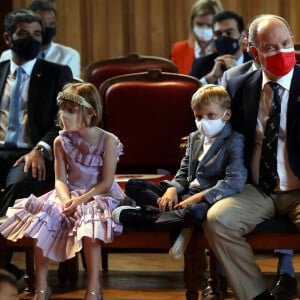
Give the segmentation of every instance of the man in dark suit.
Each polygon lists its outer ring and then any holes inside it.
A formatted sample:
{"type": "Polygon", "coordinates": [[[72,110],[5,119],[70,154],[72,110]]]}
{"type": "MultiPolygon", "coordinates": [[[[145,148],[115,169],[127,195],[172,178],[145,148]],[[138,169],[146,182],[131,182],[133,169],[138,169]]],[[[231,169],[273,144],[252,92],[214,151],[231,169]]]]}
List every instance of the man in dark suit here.
{"type": "Polygon", "coordinates": [[[5,32],[3,36],[6,43],[12,51],[12,59],[0,63],[0,182],[1,186],[0,209],[0,216],[4,216],[8,207],[13,205],[16,199],[26,197],[32,193],[38,194],[53,186],[54,178],[52,144],[58,133],[58,128],[55,123],[57,112],[56,98],[58,93],[66,83],[72,81],[72,73],[69,67],[52,63],[42,60],[36,59],[41,44],[43,29],[42,20],[38,15],[28,10],[18,10],[8,14],[4,21],[5,32]],[[15,72],[18,67],[22,67],[21,72],[20,96],[17,101],[18,112],[10,104],[12,100],[12,92],[16,78],[15,72]],[[8,139],[12,128],[17,128],[14,141],[8,139]],[[12,118],[10,117],[13,113],[17,115],[16,124],[12,125],[12,118]]]}
{"type": "Polygon", "coordinates": [[[296,64],[295,55],[290,27],[284,18],[274,15],[260,15],[250,24],[249,31],[250,50],[255,60],[260,64],[261,68],[251,73],[236,77],[230,80],[227,87],[232,99],[232,123],[234,128],[245,136],[245,163],[250,175],[249,182],[244,191],[234,197],[223,199],[221,207],[217,204],[209,210],[204,228],[206,235],[213,250],[224,268],[225,274],[238,299],[253,299],[257,300],[280,299],[293,299],[293,294],[297,289],[296,279],[290,281],[290,295],[283,296],[279,289],[272,294],[266,290],[264,279],[254,260],[251,249],[243,235],[251,232],[256,225],[274,217],[275,213],[289,217],[300,230],[300,136],[299,132],[300,124],[300,66],[296,64]],[[275,155],[263,155],[267,149],[264,142],[269,139],[268,129],[271,122],[275,129],[278,122],[278,132],[272,134],[269,143],[275,155]],[[270,158],[274,159],[271,164],[270,158]],[[274,178],[273,182],[268,180],[274,178]]]}
{"type": "MultiPolygon", "coordinates": [[[[272,294],[280,294],[282,297],[282,299],[289,299],[289,295],[295,295],[297,292],[297,283],[295,279],[295,270],[293,264],[293,250],[283,249],[276,249],[274,252],[278,259],[277,273],[277,277],[275,281],[271,290],[272,294]]],[[[260,67],[256,60],[252,60],[254,61],[249,61],[241,65],[237,66],[225,71],[221,79],[221,85],[226,88],[228,83],[231,78],[241,75],[250,73],[256,70],[260,67]]]]}
{"type": "Polygon", "coordinates": [[[243,42],[245,37],[244,26],[244,22],[241,16],[231,11],[222,11],[215,16],[213,20],[214,40],[216,51],[215,53],[196,58],[193,62],[192,69],[189,75],[199,78],[203,84],[214,83],[214,84],[218,83],[225,70],[229,69],[237,65],[239,65],[252,59],[248,52],[242,50],[243,42]]]}
{"type": "Polygon", "coordinates": [[[229,80],[234,77],[236,77],[240,75],[247,74],[256,70],[259,66],[255,61],[251,60],[242,64],[231,68],[225,71],[222,76],[220,81],[220,85],[226,88],[229,80]]]}

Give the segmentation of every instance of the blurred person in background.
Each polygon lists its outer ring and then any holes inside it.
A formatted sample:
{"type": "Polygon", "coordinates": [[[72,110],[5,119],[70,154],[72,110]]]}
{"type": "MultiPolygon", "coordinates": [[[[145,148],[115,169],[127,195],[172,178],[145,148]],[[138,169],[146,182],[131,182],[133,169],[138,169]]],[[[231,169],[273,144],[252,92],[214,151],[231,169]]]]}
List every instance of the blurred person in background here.
{"type": "MultiPolygon", "coordinates": [[[[52,42],[56,34],[56,19],[57,13],[55,4],[53,2],[49,2],[45,0],[35,0],[29,5],[28,9],[38,14],[42,19],[44,27],[43,37],[40,51],[37,57],[52,62],[64,65],[68,65],[71,69],[74,77],[80,78],[80,56],[79,52],[72,48],[58,43],[52,42]]],[[[9,60],[12,54],[10,49],[3,51],[0,57],[0,61],[9,60]]]]}
{"type": "Polygon", "coordinates": [[[176,64],[178,68],[178,72],[184,74],[189,74],[191,70],[193,61],[194,59],[204,55],[211,54],[213,51],[213,32],[212,25],[214,16],[218,13],[223,10],[222,6],[219,0],[199,0],[194,3],[191,9],[190,15],[189,32],[189,39],[177,42],[173,45],[171,53],[171,60],[176,64]]]}

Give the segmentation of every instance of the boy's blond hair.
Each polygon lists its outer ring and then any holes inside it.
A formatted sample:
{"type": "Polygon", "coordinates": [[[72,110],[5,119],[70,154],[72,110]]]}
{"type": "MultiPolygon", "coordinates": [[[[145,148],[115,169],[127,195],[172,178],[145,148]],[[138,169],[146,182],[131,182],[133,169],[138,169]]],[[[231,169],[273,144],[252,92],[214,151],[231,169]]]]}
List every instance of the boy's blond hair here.
{"type": "Polygon", "coordinates": [[[214,103],[218,105],[225,110],[230,109],[231,105],[231,100],[228,93],[227,93],[226,89],[220,86],[212,84],[208,84],[206,85],[201,87],[194,93],[192,97],[191,104],[192,109],[195,109],[214,103]]]}
{"type": "MultiPolygon", "coordinates": [[[[87,116],[88,110],[85,106],[79,105],[80,109],[80,118],[82,123],[86,126],[91,127],[99,125],[102,119],[102,115],[103,111],[102,106],[102,102],[99,93],[97,89],[93,84],[87,83],[71,83],[64,86],[63,91],[72,94],[78,95],[84,98],[86,102],[90,104],[95,112],[89,124],[87,124],[87,116]]],[[[58,100],[57,105],[61,108],[67,100],[58,100]]],[[[61,121],[59,116],[59,124],[61,128],[62,126],[61,121]]],[[[73,102],[75,106],[78,104],[73,102]]]]}

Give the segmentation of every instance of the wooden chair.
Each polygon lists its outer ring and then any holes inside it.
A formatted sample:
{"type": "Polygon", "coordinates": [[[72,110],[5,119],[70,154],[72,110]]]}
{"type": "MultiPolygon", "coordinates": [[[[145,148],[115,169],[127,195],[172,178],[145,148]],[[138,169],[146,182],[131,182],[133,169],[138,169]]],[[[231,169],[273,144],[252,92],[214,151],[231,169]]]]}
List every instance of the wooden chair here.
{"type": "MultiPolygon", "coordinates": [[[[104,129],[116,134],[124,145],[124,155],[122,155],[118,164],[118,173],[157,173],[159,168],[173,174],[178,168],[182,155],[179,149],[181,138],[196,129],[190,103],[192,95],[201,85],[198,79],[186,75],[164,72],[160,70],[150,70],[147,72],[130,74],[114,77],[106,81],[101,85],[99,90],[104,103],[104,129]]],[[[102,248],[102,270],[108,270],[108,252],[166,252],[169,248],[156,246],[152,249],[145,249],[142,244],[134,249],[128,240],[128,245],[124,244],[115,247],[108,244],[102,248]]]]}
{"type": "Polygon", "coordinates": [[[16,242],[12,242],[6,239],[1,235],[0,236],[0,268],[5,269],[6,269],[7,265],[8,255],[8,249],[9,247],[13,247],[18,250],[24,250],[25,252],[25,259],[26,269],[25,271],[26,275],[24,278],[25,282],[28,286],[28,290],[32,292],[34,289],[35,276],[34,275],[34,267],[33,244],[33,240],[31,239],[25,238],[21,239],[16,242]]]}
{"type": "Polygon", "coordinates": [[[109,79],[102,84],[99,90],[103,100],[104,110],[103,128],[117,135],[124,145],[124,155],[121,156],[118,166],[118,173],[157,173],[157,169],[163,169],[170,173],[174,173],[178,169],[181,158],[181,153],[179,149],[181,138],[196,129],[192,110],[190,104],[193,93],[200,87],[201,83],[195,78],[190,76],[165,72],[158,70],[149,70],[148,72],[138,73],[119,76],[109,79]]]}
{"type": "Polygon", "coordinates": [[[84,80],[88,82],[92,83],[98,88],[106,80],[112,77],[127,74],[141,72],[145,72],[151,69],[159,69],[165,72],[177,73],[177,68],[175,64],[171,61],[167,59],[161,57],[153,56],[149,56],[139,55],[135,53],[132,53],[127,56],[121,57],[115,57],[104,60],[98,61],[91,64],[85,69],[84,76],[84,80]]]}

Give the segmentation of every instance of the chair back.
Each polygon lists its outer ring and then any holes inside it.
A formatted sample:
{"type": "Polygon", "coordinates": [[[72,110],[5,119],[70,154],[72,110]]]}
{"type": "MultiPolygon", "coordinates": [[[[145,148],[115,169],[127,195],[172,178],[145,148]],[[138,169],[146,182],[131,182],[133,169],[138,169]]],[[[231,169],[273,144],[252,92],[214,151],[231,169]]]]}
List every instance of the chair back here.
{"type": "Polygon", "coordinates": [[[178,169],[182,155],[179,148],[181,138],[196,129],[193,114],[190,103],[193,94],[201,85],[200,81],[193,77],[181,74],[162,72],[159,70],[149,70],[148,72],[138,73],[119,76],[109,79],[102,84],[99,90],[104,103],[104,113],[103,128],[118,136],[121,141],[124,145],[124,155],[121,156],[117,171],[120,173],[157,173],[158,168],[173,173],[178,169]]]}
{"type": "Polygon", "coordinates": [[[127,56],[121,57],[116,57],[92,63],[86,69],[84,73],[84,80],[88,82],[93,83],[98,89],[105,80],[115,76],[126,74],[141,72],[145,72],[151,69],[159,69],[165,72],[177,73],[177,66],[171,61],[167,59],[161,57],[153,56],[143,56],[133,53],[127,56]]]}

